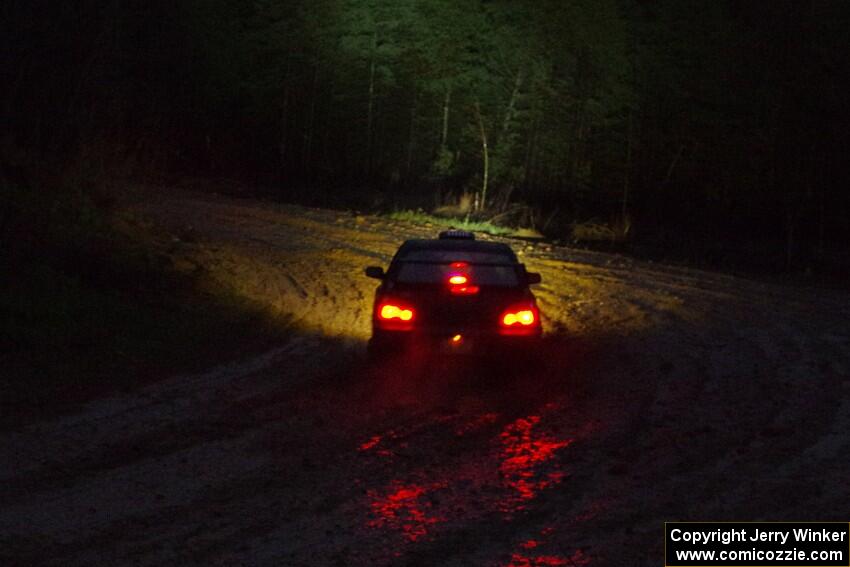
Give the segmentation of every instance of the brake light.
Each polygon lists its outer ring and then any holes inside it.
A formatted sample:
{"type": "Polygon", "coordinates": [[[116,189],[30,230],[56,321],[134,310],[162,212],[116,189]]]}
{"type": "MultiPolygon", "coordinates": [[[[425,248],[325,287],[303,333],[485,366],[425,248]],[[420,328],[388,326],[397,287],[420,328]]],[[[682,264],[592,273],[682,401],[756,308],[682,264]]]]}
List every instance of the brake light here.
{"type": "Polygon", "coordinates": [[[500,325],[504,333],[511,334],[525,334],[538,332],[540,325],[538,308],[533,304],[523,304],[515,306],[502,313],[500,320],[500,325]]]}
{"type": "Polygon", "coordinates": [[[414,316],[413,310],[409,308],[406,308],[391,304],[383,304],[379,311],[379,318],[387,321],[397,319],[405,322],[412,321],[414,316]]]}
{"type": "Polygon", "coordinates": [[[535,313],[531,310],[523,310],[515,312],[511,312],[504,314],[502,321],[503,325],[510,327],[518,324],[524,326],[533,325],[536,320],[535,313]]]}
{"type": "MultiPolygon", "coordinates": [[[[450,292],[454,295],[472,295],[477,294],[480,288],[476,285],[471,285],[470,276],[466,273],[461,273],[455,272],[450,274],[447,281],[450,292]]],[[[450,267],[466,271],[469,265],[465,262],[453,262],[450,267]]]]}
{"type": "Polygon", "coordinates": [[[374,323],[376,327],[384,330],[395,331],[412,331],[417,314],[415,309],[407,303],[394,298],[382,298],[376,305],[374,312],[374,323]]]}

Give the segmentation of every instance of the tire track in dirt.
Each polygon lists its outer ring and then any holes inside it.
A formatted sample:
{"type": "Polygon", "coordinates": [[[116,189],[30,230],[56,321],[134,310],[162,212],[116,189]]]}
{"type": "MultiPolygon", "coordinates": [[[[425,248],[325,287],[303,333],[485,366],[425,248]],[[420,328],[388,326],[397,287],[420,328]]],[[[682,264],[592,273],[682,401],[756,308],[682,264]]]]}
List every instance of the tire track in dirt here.
{"type": "Polygon", "coordinates": [[[293,342],[263,359],[196,376],[174,378],[117,399],[96,401],[77,415],[0,436],[0,499],[10,503],[0,511],[1,558],[31,563],[62,556],[61,564],[252,564],[263,565],[518,564],[540,562],[657,565],[662,552],[657,530],[664,520],[797,519],[835,517],[836,503],[850,501],[848,425],[850,335],[845,328],[850,305],[846,294],[776,285],[548,245],[521,244],[525,263],[545,279],[538,292],[549,334],[538,371],[471,373],[407,361],[379,370],[367,368],[358,354],[367,335],[374,283],[361,275],[365,264],[386,263],[404,238],[433,236],[435,229],[364,216],[212,196],[177,193],[140,203],[136,211],[172,234],[192,235],[173,243],[174,254],[234,293],[293,320],[293,342]]]}

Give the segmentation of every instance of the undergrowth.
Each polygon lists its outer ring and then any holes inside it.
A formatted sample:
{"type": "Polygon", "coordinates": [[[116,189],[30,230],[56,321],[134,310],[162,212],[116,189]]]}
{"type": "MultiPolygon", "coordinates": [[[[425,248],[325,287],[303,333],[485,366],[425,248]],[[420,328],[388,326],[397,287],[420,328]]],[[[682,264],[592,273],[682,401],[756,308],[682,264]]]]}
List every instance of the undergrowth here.
{"type": "Polygon", "coordinates": [[[409,222],[420,224],[430,224],[436,226],[485,233],[498,236],[511,236],[516,235],[523,229],[517,229],[498,225],[490,222],[482,221],[476,221],[431,215],[421,211],[405,210],[399,210],[387,214],[387,217],[393,220],[409,222]]]}

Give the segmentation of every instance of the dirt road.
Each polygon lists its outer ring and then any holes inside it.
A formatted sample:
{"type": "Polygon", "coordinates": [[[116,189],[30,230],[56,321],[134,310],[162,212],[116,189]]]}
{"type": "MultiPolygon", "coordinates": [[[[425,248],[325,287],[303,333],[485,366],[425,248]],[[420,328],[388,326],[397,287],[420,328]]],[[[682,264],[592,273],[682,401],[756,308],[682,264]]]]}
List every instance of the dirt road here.
{"type": "Polygon", "coordinates": [[[536,292],[546,319],[547,345],[541,352],[542,369],[511,375],[412,361],[370,370],[362,359],[374,282],[361,275],[364,265],[385,264],[403,238],[434,235],[436,227],[415,226],[376,218],[221,197],[180,193],[143,200],[134,213],[175,236],[171,251],[180,269],[197,273],[272,312],[291,317],[292,338],[269,353],[197,375],[171,377],[133,392],[92,402],[77,413],[0,434],[0,565],[660,565],[664,520],[847,520],[850,500],[850,295],[786,287],[541,244],[510,242],[544,282],[536,292]]]}

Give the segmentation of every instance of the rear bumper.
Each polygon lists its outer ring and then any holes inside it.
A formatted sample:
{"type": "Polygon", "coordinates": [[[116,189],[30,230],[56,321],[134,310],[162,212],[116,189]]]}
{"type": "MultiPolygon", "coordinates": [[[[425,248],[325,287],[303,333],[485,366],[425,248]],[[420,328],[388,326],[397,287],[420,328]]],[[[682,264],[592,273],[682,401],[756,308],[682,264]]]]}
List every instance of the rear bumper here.
{"type": "Polygon", "coordinates": [[[459,330],[455,332],[423,332],[419,331],[397,332],[375,329],[369,343],[370,354],[383,355],[391,355],[416,353],[441,356],[464,356],[483,357],[495,359],[523,357],[535,354],[541,342],[541,332],[523,335],[505,335],[469,330],[459,330]]]}

